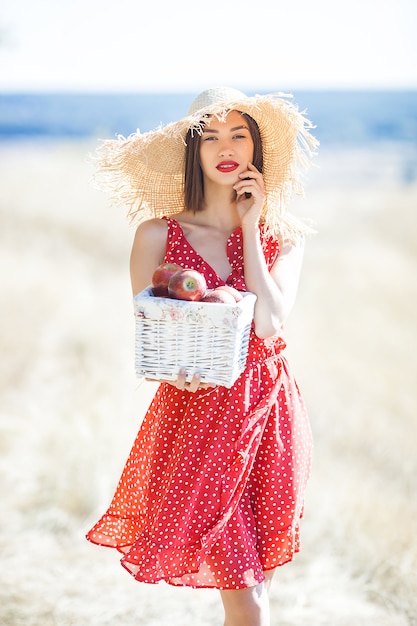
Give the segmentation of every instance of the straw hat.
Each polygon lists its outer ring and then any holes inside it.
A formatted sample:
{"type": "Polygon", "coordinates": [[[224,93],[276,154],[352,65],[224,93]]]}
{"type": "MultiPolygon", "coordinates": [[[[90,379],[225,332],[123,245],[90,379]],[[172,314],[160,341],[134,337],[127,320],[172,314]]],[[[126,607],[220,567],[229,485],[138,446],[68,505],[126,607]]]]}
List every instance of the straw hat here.
{"type": "Polygon", "coordinates": [[[189,128],[201,134],[204,124],[210,123],[210,115],[223,121],[229,111],[236,110],[249,115],[257,122],[260,132],[263,150],[263,175],[267,197],[262,218],[271,233],[283,236],[287,230],[302,231],[306,229],[296,224],[287,213],[287,201],[292,194],[304,194],[299,171],[307,167],[318,143],[308,130],[313,127],[296,106],[286,99],[293,96],[281,93],[249,97],[237,90],[224,87],[207,89],[195,98],[185,118],[143,134],[138,131],[126,138],[119,135],[117,139],[104,141],[98,151],[96,161],[97,171],[95,179],[100,188],[110,192],[113,203],[127,208],[129,221],[133,226],[152,217],[172,216],[184,209],[184,196],[185,139],[189,128]]]}

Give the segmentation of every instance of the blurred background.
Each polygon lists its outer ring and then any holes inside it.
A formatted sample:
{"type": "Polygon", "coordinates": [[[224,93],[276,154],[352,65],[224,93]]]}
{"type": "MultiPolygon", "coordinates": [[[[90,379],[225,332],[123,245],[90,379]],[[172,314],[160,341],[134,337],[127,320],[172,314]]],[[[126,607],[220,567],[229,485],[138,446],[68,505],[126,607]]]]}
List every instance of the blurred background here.
{"type": "Polygon", "coordinates": [[[301,0],[289,6],[264,0],[211,6],[185,0],[144,3],[122,0],[113,5],[93,0],[76,0],[64,6],[51,0],[15,0],[2,8],[0,20],[0,197],[1,241],[0,480],[3,514],[0,521],[0,624],[6,626],[134,626],[217,626],[223,622],[218,592],[143,585],[133,581],[118,563],[118,556],[88,544],[83,536],[107,506],[155,386],[134,378],[133,355],[134,332],[128,263],[133,233],[126,221],[89,182],[93,171],[90,159],[100,139],[150,130],[183,116],[198,91],[211,86],[230,85],[249,93],[288,92],[313,123],[321,146],[306,179],[306,198],[294,200],[292,211],[312,221],[318,233],[308,241],[298,300],[286,329],[289,358],[309,408],[315,440],[314,467],[307,495],[300,556],[277,572],[272,592],[272,626],[398,626],[417,624],[416,460],[417,178],[417,9],[413,0],[353,0],[349,3],[301,0]]]}

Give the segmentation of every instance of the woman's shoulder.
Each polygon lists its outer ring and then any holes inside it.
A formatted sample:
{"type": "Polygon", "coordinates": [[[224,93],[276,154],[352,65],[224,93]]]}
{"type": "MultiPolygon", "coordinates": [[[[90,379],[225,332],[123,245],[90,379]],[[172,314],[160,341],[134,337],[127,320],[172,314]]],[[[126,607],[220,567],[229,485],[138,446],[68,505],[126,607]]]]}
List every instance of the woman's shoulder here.
{"type": "Polygon", "coordinates": [[[166,220],[159,218],[153,218],[142,222],[137,226],[134,238],[133,249],[147,250],[153,253],[155,252],[162,253],[165,249],[167,238],[167,230],[168,228],[166,220]]]}
{"type": "Polygon", "coordinates": [[[137,226],[136,233],[136,237],[143,238],[141,237],[152,238],[166,238],[167,231],[168,227],[167,220],[162,218],[153,218],[142,222],[137,226]]]}

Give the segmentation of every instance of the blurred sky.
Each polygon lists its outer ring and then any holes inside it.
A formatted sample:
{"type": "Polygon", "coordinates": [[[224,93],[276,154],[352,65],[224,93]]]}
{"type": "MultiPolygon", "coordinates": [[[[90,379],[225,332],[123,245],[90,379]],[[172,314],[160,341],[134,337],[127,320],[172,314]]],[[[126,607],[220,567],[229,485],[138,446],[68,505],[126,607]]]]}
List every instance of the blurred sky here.
{"type": "Polygon", "coordinates": [[[335,0],[247,0],[204,3],[194,0],[71,0],[67,2],[56,0],[3,0],[0,15],[0,91],[74,90],[149,91],[188,91],[223,84],[245,89],[360,88],[417,88],[417,0],[354,0],[339,2],[335,0]]]}

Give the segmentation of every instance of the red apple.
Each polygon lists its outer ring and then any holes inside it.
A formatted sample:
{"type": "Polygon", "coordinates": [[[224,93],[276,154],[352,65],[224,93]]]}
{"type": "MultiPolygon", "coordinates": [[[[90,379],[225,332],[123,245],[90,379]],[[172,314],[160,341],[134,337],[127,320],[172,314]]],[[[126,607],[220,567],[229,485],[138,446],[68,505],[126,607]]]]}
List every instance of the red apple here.
{"type": "Polygon", "coordinates": [[[207,302],[229,304],[233,305],[237,303],[233,295],[226,290],[218,288],[216,288],[211,291],[204,297],[202,299],[203,302],[207,302]]]}
{"type": "Polygon", "coordinates": [[[236,302],[240,302],[241,301],[243,297],[242,293],[233,287],[229,285],[223,285],[215,288],[218,289],[223,290],[231,294],[234,298],[236,302]]]}
{"type": "Polygon", "coordinates": [[[183,270],[181,266],[175,263],[163,263],[156,268],[153,274],[152,279],[152,290],[154,296],[168,296],[168,284],[170,279],[176,271],[183,270]]]}
{"type": "Polygon", "coordinates": [[[169,297],[182,300],[197,301],[202,299],[206,293],[207,287],[205,277],[198,271],[191,269],[185,268],[173,274],[168,285],[169,297]]]}

